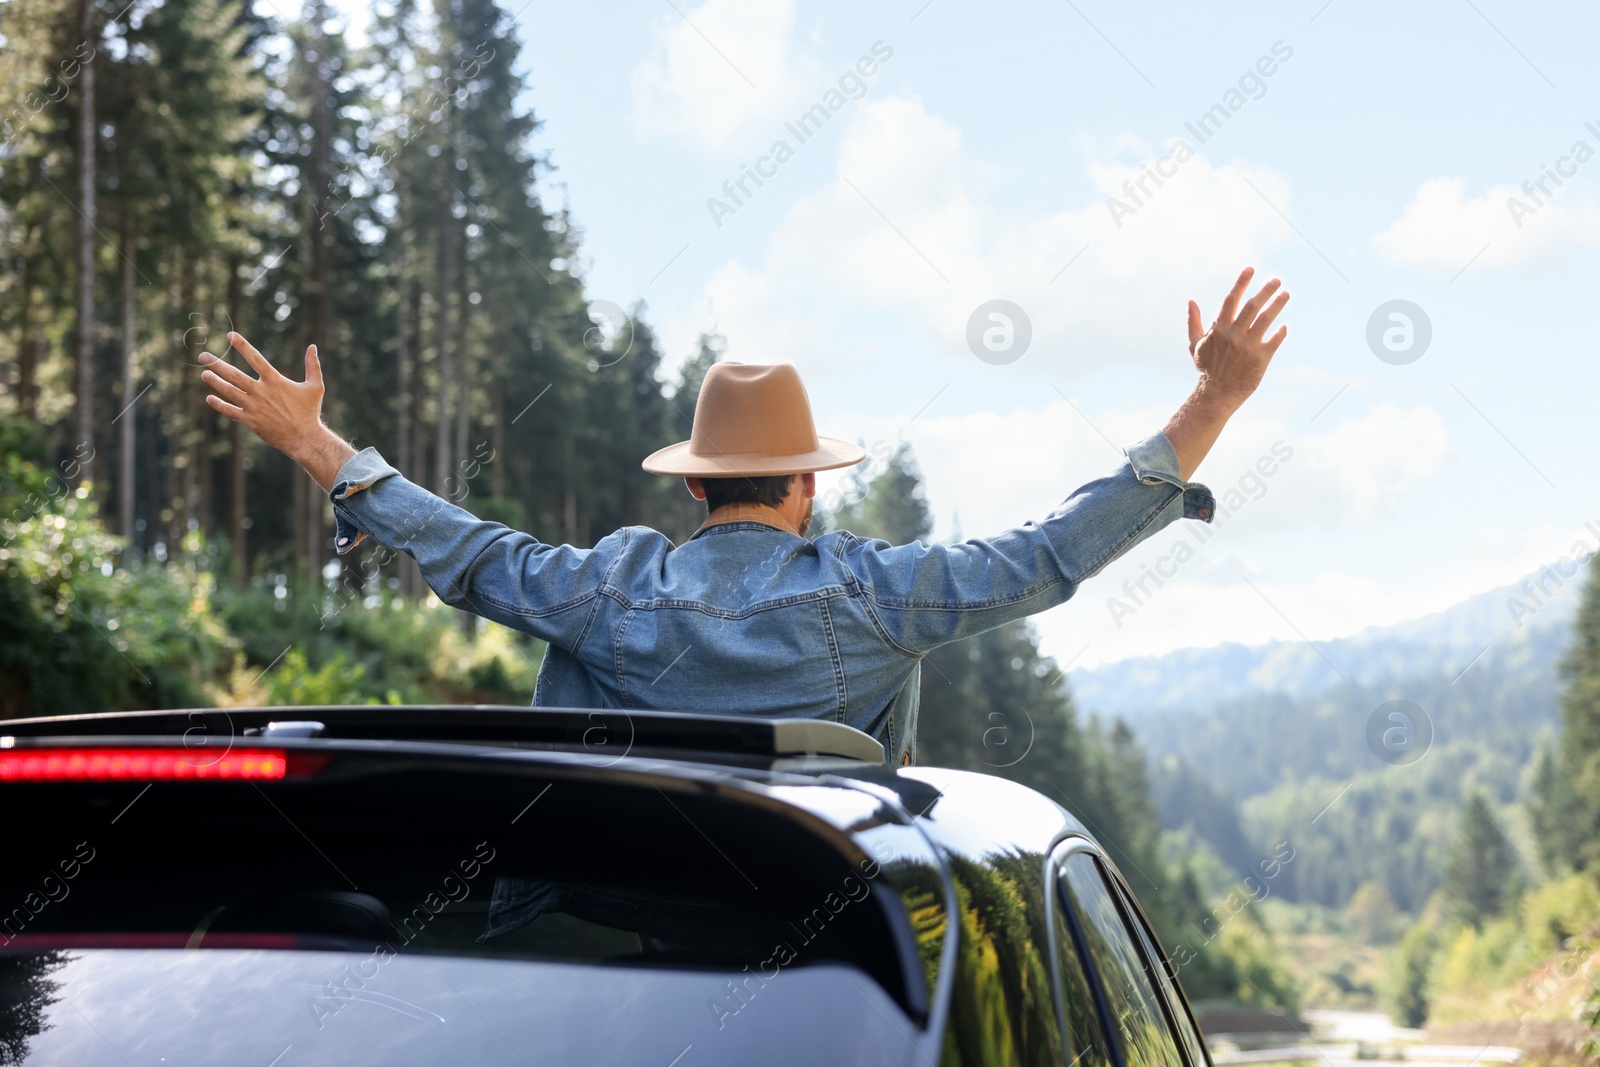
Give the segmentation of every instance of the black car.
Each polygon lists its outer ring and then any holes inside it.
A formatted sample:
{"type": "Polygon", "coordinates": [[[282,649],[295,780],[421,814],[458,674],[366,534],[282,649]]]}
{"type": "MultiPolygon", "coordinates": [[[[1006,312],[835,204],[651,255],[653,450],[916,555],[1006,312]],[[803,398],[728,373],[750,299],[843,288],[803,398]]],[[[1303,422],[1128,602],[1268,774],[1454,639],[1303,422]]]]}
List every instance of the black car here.
{"type": "Polygon", "coordinates": [[[922,767],[889,768],[872,738],[833,722],[524,708],[325,708],[121,713],[0,721],[0,801],[6,838],[0,898],[0,1064],[144,1065],[443,1064],[1061,1064],[1209,1067],[1210,1060],[1179,985],[1124,879],[1080,821],[1037,792],[987,775],[922,767]]]}

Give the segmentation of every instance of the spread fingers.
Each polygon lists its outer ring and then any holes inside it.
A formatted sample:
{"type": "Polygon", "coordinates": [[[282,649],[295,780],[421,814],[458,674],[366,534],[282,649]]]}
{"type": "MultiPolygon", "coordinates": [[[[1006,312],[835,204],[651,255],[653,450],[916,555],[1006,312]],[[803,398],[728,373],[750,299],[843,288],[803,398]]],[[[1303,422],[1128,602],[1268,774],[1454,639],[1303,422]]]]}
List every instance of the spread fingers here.
{"type": "Polygon", "coordinates": [[[247,395],[245,391],[229,382],[209,368],[201,374],[202,381],[212,389],[216,395],[234,405],[242,406],[247,395]]]}
{"type": "Polygon", "coordinates": [[[274,377],[279,376],[278,372],[264,356],[240,334],[236,332],[230,332],[227,336],[230,343],[239,351],[262,378],[274,377]]]}
{"type": "Polygon", "coordinates": [[[207,373],[212,374],[243,392],[248,393],[257,380],[243,370],[205,351],[201,354],[200,361],[209,369],[201,375],[203,379],[207,373]]]}
{"type": "Polygon", "coordinates": [[[1281,286],[1281,280],[1274,278],[1265,284],[1241,309],[1238,316],[1238,321],[1244,328],[1248,329],[1264,305],[1281,286]]]}
{"type": "Polygon", "coordinates": [[[240,408],[223,400],[215,394],[208,394],[205,398],[207,404],[215,410],[235,421],[241,421],[244,413],[240,408]]]}
{"type": "Polygon", "coordinates": [[[1239,300],[1244,293],[1254,273],[1254,267],[1247,267],[1241,272],[1232,289],[1223,300],[1217,322],[1224,324],[1232,323],[1239,300]]]}
{"type": "Polygon", "coordinates": [[[1277,296],[1255,320],[1249,331],[1252,336],[1259,338],[1265,336],[1268,329],[1287,303],[1290,297],[1289,293],[1282,291],[1277,296]]]}

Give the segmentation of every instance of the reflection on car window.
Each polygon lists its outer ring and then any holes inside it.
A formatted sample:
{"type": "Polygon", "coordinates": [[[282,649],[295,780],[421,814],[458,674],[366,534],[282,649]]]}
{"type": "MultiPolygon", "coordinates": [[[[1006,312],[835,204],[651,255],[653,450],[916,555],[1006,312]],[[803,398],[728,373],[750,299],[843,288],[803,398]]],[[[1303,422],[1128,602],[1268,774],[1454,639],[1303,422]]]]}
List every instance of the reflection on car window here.
{"type": "MultiPolygon", "coordinates": [[[[1171,975],[1176,971],[1169,971],[1170,963],[1162,963],[1162,955],[1156,948],[1153,936],[1132,907],[1127,907],[1126,911],[1137,930],[1149,960],[1155,961],[1155,972],[1162,986],[1171,1010],[1172,1021],[1189,1054],[1192,1064],[1207,1064],[1203,1041],[1171,975]]],[[[1118,886],[1118,896],[1127,904],[1126,890],[1118,886]]]]}
{"type": "Polygon", "coordinates": [[[1106,1035],[1100,1022],[1084,963],[1075,945],[1071,931],[1061,910],[1057,907],[1055,915],[1057,951],[1060,985],[1059,994],[1065,1014],[1065,1024],[1071,1045],[1067,1060],[1076,1067],[1106,1067],[1113,1062],[1106,1035]]]}
{"type": "Polygon", "coordinates": [[[1086,852],[1069,856],[1062,866],[1064,895],[1076,918],[1089,955],[1099,975],[1107,1000],[1107,1007],[1128,1067],[1183,1067],[1183,1061],[1167,1025],[1156,989],[1141,952],[1126,926],[1096,859],[1086,852]]]}

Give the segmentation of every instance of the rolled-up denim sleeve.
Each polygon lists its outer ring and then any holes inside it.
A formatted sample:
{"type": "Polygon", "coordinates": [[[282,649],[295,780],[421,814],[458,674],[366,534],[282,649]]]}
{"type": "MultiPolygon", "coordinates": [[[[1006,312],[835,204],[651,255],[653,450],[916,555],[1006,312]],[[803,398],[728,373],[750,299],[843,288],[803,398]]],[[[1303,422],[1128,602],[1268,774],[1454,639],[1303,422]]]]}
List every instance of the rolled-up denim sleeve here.
{"type": "Polygon", "coordinates": [[[534,635],[569,651],[575,646],[602,582],[604,563],[594,550],[544,544],[533,536],[478,517],[407,480],[370,447],[350,459],[341,468],[330,492],[336,517],[336,549],[343,555],[368,536],[386,546],[414,557],[428,585],[446,603],[534,635]]]}
{"type": "Polygon", "coordinates": [[[330,495],[335,506],[336,535],[335,548],[338,555],[344,555],[363,541],[368,534],[352,522],[347,512],[338,507],[342,502],[386,478],[398,476],[400,472],[385,461],[375,448],[368,447],[346,461],[338,472],[330,495]]]}
{"type": "Polygon", "coordinates": [[[1177,455],[1166,435],[1159,433],[1125,449],[1126,460],[1109,473],[1080,487],[1042,521],[1028,523],[995,536],[955,544],[890,546],[883,541],[856,542],[846,561],[860,578],[869,603],[886,637],[908,654],[919,655],[947,642],[963,639],[1065,602],[1087,580],[1133,547],[1181,517],[1210,522],[1215,510],[1214,496],[1203,484],[1183,481],[1177,455]]]}

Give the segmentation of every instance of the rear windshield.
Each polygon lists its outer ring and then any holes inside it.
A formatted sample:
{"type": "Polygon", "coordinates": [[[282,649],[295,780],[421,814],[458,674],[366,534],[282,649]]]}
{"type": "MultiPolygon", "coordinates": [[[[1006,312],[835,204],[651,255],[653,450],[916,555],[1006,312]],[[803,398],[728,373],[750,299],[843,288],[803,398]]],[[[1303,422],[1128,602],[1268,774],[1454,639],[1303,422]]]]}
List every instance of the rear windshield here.
{"type": "Polygon", "coordinates": [[[787,968],[768,981],[731,971],[527,962],[402,955],[379,966],[364,954],[314,951],[89,949],[0,955],[5,1004],[0,1030],[0,1063],[124,1067],[128,1064],[288,1065],[297,1064],[630,1064],[905,1063],[913,1025],[874,982],[848,967],[826,964],[787,968]]]}
{"type": "Polygon", "coordinates": [[[310,780],[263,783],[171,782],[0,785],[14,834],[0,879],[0,1063],[245,1062],[310,1062],[626,1062],[672,1063],[690,1044],[706,1052],[688,1062],[735,1061],[782,1038],[813,1058],[902,1059],[913,1023],[896,943],[895,901],[875,868],[784,816],[672,784],[624,786],[418,765],[357,774],[346,759],[310,780]]]}

